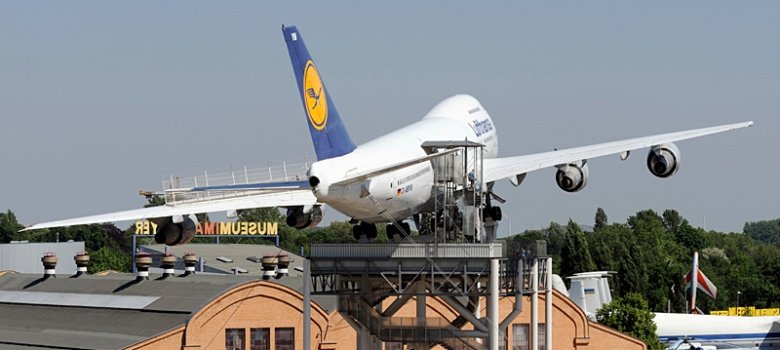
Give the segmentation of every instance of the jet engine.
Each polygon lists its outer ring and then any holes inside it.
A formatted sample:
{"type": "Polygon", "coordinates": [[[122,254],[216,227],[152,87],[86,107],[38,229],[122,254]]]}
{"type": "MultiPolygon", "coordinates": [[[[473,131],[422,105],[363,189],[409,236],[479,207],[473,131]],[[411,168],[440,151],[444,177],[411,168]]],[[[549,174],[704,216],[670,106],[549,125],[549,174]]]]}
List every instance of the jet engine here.
{"type": "Polygon", "coordinates": [[[188,216],[177,216],[151,219],[151,221],[158,225],[155,235],[155,241],[158,243],[165,244],[169,246],[181,245],[191,241],[197,230],[198,221],[195,215],[192,214],[188,216]]]}
{"type": "Polygon", "coordinates": [[[295,207],[291,207],[287,209],[287,213],[286,224],[297,229],[303,229],[313,227],[317,225],[321,222],[323,216],[322,211],[320,206],[297,206],[295,207]]]}
{"type": "Polygon", "coordinates": [[[647,166],[650,172],[654,175],[661,178],[666,178],[675,174],[679,168],[680,160],[680,151],[672,142],[651,147],[647,159],[647,166]]]}
{"type": "Polygon", "coordinates": [[[586,161],[581,161],[579,162],[566,164],[557,166],[556,181],[559,187],[566,192],[576,192],[582,190],[587,184],[589,172],[586,161]]]}

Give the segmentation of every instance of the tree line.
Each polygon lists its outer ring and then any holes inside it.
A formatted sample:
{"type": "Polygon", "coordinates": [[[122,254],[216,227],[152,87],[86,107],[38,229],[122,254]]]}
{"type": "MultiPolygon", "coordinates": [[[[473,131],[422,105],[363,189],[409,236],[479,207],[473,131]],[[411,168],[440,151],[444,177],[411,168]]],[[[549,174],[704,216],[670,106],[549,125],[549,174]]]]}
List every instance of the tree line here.
{"type": "Polygon", "coordinates": [[[554,271],[562,276],[569,276],[578,272],[604,270],[617,272],[610,281],[614,296],[623,296],[634,291],[643,297],[653,312],[684,312],[687,296],[683,276],[690,270],[693,251],[699,251],[699,267],[718,288],[717,299],[713,300],[700,293],[696,305],[705,312],[736,306],[737,292],[740,292],[740,305],[761,308],[780,307],[780,240],[773,239],[772,227],[778,226],[779,220],[746,224],[745,233],[725,233],[694,227],[675,210],[669,209],[660,214],[652,210],[643,210],[628,218],[625,223],[608,223],[606,213],[599,207],[592,230],[584,231],[582,226],[571,220],[565,225],[552,222],[546,229],[526,231],[507,239],[523,242],[542,240],[547,242],[547,252],[555,261],[554,271]]]}

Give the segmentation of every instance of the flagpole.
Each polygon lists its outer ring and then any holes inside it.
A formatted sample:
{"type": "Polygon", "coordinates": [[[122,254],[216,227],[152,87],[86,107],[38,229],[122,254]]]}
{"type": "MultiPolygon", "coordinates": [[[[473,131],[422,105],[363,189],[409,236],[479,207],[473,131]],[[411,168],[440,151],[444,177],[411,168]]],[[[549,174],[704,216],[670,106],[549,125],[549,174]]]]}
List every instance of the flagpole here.
{"type": "Polygon", "coordinates": [[[691,272],[690,271],[691,281],[691,297],[690,308],[689,313],[696,313],[696,295],[698,287],[698,275],[699,271],[698,264],[698,253],[696,250],[694,253],[691,272]]]}

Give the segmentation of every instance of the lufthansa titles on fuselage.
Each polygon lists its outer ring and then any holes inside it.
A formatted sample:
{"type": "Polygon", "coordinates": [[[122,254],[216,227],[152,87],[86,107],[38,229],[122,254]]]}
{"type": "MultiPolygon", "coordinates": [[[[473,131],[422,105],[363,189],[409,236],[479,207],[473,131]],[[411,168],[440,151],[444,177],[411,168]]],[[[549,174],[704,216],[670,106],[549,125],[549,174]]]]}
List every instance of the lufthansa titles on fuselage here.
{"type": "Polygon", "coordinates": [[[492,123],[489,118],[484,118],[486,119],[480,120],[475,119],[468,125],[472,128],[476,135],[477,138],[495,129],[492,123]]]}

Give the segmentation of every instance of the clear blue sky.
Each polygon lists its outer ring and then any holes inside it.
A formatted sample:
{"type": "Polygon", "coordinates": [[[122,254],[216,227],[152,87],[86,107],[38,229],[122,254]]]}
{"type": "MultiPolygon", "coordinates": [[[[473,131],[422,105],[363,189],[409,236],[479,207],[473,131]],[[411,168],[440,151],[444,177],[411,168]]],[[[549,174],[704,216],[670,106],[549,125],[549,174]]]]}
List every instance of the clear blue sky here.
{"type": "MultiPolygon", "coordinates": [[[[780,171],[777,132],[780,128],[780,2],[502,2],[498,3],[450,2],[365,3],[340,1],[305,4],[297,2],[56,2],[0,1],[0,210],[12,209],[23,224],[138,207],[145,203],[137,189],[161,189],[161,176],[223,171],[233,166],[260,166],[269,161],[312,159],[313,152],[281,31],[281,24],[298,25],[354,141],[363,142],[419,119],[440,100],[457,93],[470,93],[482,101],[498,129],[501,155],[507,156],[754,119],[756,125],[750,129],[679,143],[683,159],[681,171],[671,179],[657,179],[646,171],[643,151],[621,163],[616,156],[591,160],[589,187],[576,194],[564,193],[555,186],[553,169],[532,173],[520,188],[501,182],[497,192],[508,200],[502,235],[511,221],[513,231],[544,226],[551,221],[592,223],[596,207],[604,207],[611,221],[622,221],[639,210],[676,208],[695,225],[727,231],[740,231],[745,221],[777,218],[780,171]]],[[[330,219],[344,218],[331,211],[330,219]]]]}

